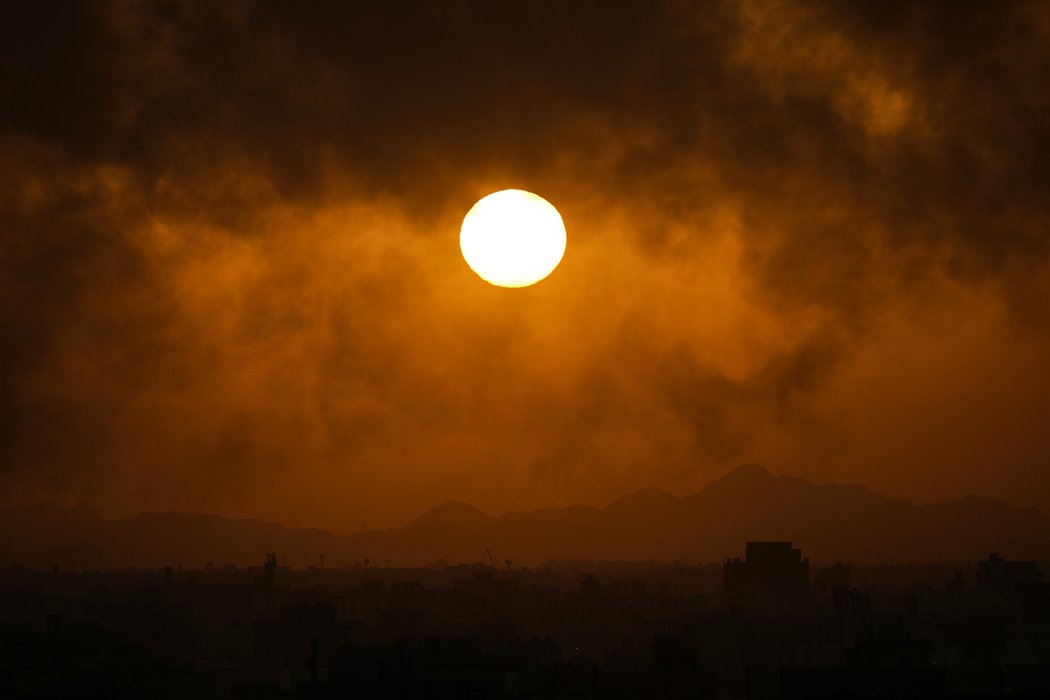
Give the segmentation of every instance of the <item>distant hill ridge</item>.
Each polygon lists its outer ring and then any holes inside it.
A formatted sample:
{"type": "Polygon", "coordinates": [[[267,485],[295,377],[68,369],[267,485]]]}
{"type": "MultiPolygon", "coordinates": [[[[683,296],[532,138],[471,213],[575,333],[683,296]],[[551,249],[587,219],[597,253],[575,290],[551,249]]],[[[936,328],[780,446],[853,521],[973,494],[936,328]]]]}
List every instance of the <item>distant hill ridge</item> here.
{"type": "Polygon", "coordinates": [[[129,519],[108,519],[86,504],[65,508],[49,503],[0,509],[0,565],[16,563],[39,568],[57,565],[75,570],[172,565],[200,566],[205,562],[259,563],[267,551],[275,551],[294,567],[315,564],[323,552],[330,567],[369,559],[376,565],[423,565],[441,559],[451,563],[479,561],[486,549],[522,565],[561,559],[644,560],[710,562],[741,553],[745,540],[793,540],[813,561],[894,562],[964,561],[986,556],[991,550],[1013,557],[1050,559],[1050,519],[1036,509],[1019,509],[997,500],[972,496],[948,502],[917,505],[890,499],[856,484],[817,484],[787,475],[774,476],[757,464],[740,466],[693,495],[680,499],[653,487],[629,494],[601,508],[574,506],[492,516],[465,502],[449,501],[429,510],[403,528],[336,536],[323,530],[288,528],[274,522],[172,512],[143,514],[129,519]]]}

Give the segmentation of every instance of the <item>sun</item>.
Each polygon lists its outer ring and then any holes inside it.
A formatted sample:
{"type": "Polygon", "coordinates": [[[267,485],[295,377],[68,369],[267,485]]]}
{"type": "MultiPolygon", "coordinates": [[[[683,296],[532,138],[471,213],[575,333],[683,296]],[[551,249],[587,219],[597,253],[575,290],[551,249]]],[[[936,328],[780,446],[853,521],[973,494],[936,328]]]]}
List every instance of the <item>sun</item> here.
{"type": "Polygon", "coordinates": [[[542,197],[524,190],[508,189],[490,194],[478,201],[465,216],[461,229],[460,244],[463,257],[474,272],[484,280],[496,286],[515,288],[530,286],[547,277],[560,264],[566,248],[566,230],[561,216],[555,207],[542,197]]]}

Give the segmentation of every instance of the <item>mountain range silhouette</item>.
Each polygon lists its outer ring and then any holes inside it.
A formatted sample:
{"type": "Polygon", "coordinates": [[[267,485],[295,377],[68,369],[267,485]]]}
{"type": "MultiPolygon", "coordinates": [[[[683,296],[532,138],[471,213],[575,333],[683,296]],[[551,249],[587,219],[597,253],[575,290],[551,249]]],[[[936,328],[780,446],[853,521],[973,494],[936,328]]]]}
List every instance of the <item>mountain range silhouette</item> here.
{"type": "Polygon", "coordinates": [[[599,508],[572,506],[490,516],[468,503],[449,501],[428,511],[404,527],[339,536],[320,529],[288,528],[273,522],[174,512],[142,514],[128,519],[108,519],[86,504],[67,509],[51,502],[0,509],[0,565],[15,563],[34,568],[59,567],[72,570],[103,570],[133,566],[155,568],[179,563],[189,566],[260,563],[269,550],[296,567],[316,564],[323,553],[329,566],[350,565],[368,559],[375,565],[425,565],[440,560],[450,563],[481,561],[486,549],[517,564],[538,564],[553,560],[590,560],[715,562],[741,553],[746,540],[792,540],[815,562],[896,563],[975,560],[995,551],[1014,558],[1050,559],[1050,520],[1040,510],[1015,508],[999,500],[969,496],[949,502],[922,504],[893,500],[855,484],[817,484],[790,476],[774,476],[758,465],[742,465],[690,497],[679,498],[655,488],[640,490],[599,508]]]}

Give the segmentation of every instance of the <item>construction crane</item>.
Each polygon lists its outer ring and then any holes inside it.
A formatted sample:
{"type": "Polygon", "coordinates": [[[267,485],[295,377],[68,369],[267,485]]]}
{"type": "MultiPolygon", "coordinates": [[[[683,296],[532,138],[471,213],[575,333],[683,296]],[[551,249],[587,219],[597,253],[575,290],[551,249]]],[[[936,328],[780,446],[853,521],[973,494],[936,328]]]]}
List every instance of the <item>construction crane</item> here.
{"type": "Polygon", "coordinates": [[[498,572],[498,569],[494,562],[493,556],[489,548],[486,548],[485,553],[488,559],[490,565],[494,572],[498,572]]]}

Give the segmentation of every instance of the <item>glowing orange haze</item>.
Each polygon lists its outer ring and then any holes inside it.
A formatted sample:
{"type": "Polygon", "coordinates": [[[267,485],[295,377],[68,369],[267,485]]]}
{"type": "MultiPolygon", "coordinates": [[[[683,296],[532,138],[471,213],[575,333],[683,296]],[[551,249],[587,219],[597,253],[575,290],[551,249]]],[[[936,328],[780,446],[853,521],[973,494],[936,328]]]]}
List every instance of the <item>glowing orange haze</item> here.
{"type": "Polygon", "coordinates": [[[1050,373],[1045,203],[1034,157],[1047,127],[1012,121],[1047,112],[1045,91],[1031,89],[1046,62],[1046,5],[1009,9],[1032,20],[1004,55],[996,23],[965,51],[925,32],[888,34],[853,9],[740,3],[702,15],[637,8],[607,26],[568,15],[551,24],[539,8],[517,28],[527,36],[557,26],[590,48],[548,59],[515,44],[483,46],[494,58],[480,64],[457,33],[475,30],[447,19],[430,54],[432,16],[400,29],[427,59],[402,72],[378,39],[330,36],[318,17],[271,18],[266,11],[191,10],[169,27],[147,7],[102,11],[97,29],[114,55],[79,57],[106,67],[105,104],[88,103],[54,130],[35,112],[7,129],[0,155],[2,210],[9,232],[1,252],[6,367],[4,501],[89,501],[111,516],[168,508],[263,517],[342,532],[402,524],[443,499],[466,500],[491,513],[573,503],[598,504],[653,484],[684,495],[744,461],[820,481],[859,481],[890,495],[929,501],[975,492],[1050,510],[1050,373]],[[534,287],[510,291],[485,284],[464,264],[457,242],[463,214],[480,196],[509,186],[539,192],[556,203],[571,233],[568,253],[553,275],[534,287]],[[974,55],[994,62],[1020,88],[1007,90],[970,67],[974,55]],[[502,100],[476,97],[510,71],[522,88],[502,100]],[[186,27],[217,27],[230,55],[213,47],[186,27]]]}

